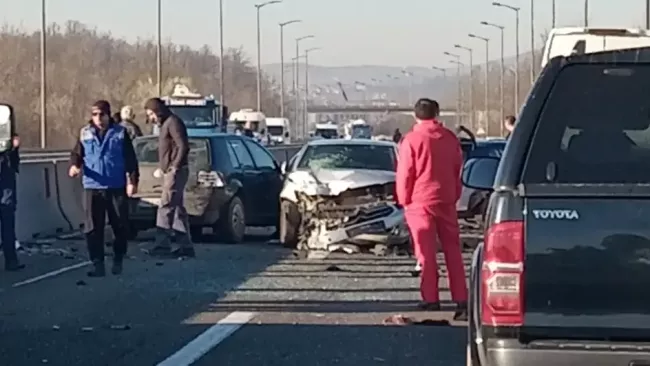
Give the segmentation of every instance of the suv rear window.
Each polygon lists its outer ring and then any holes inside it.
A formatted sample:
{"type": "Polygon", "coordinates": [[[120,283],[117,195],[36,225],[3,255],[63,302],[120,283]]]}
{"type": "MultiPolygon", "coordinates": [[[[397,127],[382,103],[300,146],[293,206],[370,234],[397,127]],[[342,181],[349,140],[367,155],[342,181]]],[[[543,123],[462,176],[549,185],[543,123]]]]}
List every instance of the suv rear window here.
{"type": "Polygon", "coordinates": [[[525,183],[582,183],[586,184],[601,183],[646,183],[650,181],[650,66],[639,64],[617,66],[600,64],[573,64],[561,70],[541,112],[526,165],[523,179],[525,183]]]}
{"type": "MultiPolygon", "coordinates": [[[[156,164],[159,162],[158,153],[158,140],[157,136],[152,138],[139,138],[135,140],[134,145],[137,158],[139,163],[152,164],[156,164]]],[[[203,166],[210,165],[210,156],[209,141],[204,138],[190,138],[189,140],[190,150],[188,160],[190,165],[199,166],[203,166]]]]}

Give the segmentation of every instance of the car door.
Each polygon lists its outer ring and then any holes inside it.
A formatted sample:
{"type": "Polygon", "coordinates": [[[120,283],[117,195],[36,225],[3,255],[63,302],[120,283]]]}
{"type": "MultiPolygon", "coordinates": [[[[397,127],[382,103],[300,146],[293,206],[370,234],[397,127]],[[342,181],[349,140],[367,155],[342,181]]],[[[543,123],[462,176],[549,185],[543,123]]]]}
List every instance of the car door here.
{"type": "Polygon", "coordinates": [[[261,173],[263,184],[262,205],[258,206],[264,217],[266,225],[275,225],[279,214],[280,207],[279,198],[283,183],[283,177],[280,169],[272,154],[258,143],[249,139],[245,139],[244,142],[251,154],[255,163],[257,170],[261,173]]]}
{"type": "Polygon", "coordinates": [[[242,185],[243,195],[242,199],[244,204],[246,218],[247,224],[258,225],[264,216],[260,209],[260,203],[265,194],[264,180],[262,172],[256,168],[254,161],[242,138],[237,136],[228,137],[228,144],[238,163],[242,185]]]}

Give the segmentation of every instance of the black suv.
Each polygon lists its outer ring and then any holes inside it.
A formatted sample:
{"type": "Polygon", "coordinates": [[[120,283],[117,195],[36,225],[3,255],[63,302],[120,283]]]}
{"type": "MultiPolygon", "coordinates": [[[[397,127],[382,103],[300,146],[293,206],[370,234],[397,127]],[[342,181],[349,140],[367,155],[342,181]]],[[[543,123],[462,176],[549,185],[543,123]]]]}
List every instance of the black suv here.
{"type": "MultiPolygon", "coordinates": [[[[190,147],[189,160],[190,177],[185,189],[185,206],[190,216],[190,223],[193,238],[200,238],[204,227],[211,228],[218,233],[221,240],[237,243],[243,241],[246,226],[277,226],[279,219],[279,194],[282,187],[283,177],[279,166],[271,152],[254,140],[246,137],[233,134],[214,133],[195,129],[188,130],[190,147]]],[[[138,137],[134,142],[135,149],[140,165],[140,186],[136,202],[131,208],[130,219],[134,232],[154,227],[157,207],[160,201],[162,179],[153,177],[153,173],[158,167],[158,136],[138,137]]]]}
{"type": "Polygon", "coordinates": [[[521,112],[519,120],[500,161],[494,158],[470,159],[463,173],[463,183],[474,189],[493,189],[487,209],[484,241],[475,251],[471,267],[470,284],[468,365],[551,365],[555,366],[598,365],[650,365],[650,283],[650,47],[552,59],[540,74],[521,112]]]}

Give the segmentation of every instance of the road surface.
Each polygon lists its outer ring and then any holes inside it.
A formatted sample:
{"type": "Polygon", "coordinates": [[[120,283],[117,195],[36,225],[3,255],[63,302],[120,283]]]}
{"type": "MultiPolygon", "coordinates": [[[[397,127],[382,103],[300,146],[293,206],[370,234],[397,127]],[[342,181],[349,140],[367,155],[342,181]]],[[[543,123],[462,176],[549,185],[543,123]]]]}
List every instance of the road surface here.
{"type": "Polygon", "coordinates": [[[403,365],[411,364],[460,365],[464,363],[466,336],[465,324],[388,326],[381,323],[389,316],[399,314],[418,320],[451,320],[451,312],[427,313],[413,311],[418,297],[417,280],[409,275],[414,260],[404,257],[382,257],[340,254],[325,260],[295,260],[290,251],[259,241],[241,245],[203,244],[197,246],[197,259],[153,261],[139,250],[150,243],[146,241],[132,244],[124,275],[95,279],[86,278],[85,247],[78,237],[30,247],[22,257],[29,267],[22,273],[0,273],[0,366],[56,365],[61,366],[230,365],[234,366],[403,365]]]}

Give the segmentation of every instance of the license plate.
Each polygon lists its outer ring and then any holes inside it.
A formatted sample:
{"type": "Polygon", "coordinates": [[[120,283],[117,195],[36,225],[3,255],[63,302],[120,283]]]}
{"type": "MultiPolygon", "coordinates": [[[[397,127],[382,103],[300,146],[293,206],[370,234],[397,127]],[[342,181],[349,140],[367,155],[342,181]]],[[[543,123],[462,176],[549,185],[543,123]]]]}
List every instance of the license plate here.
{"type": "Polygon", "coordinates": [[[160,204],[160,199],[159,197],[153,198],[145,197],[141,197],[138,205],[139,207],[148,208],[149,208],[153,206],[158,207],[160,204]]]}
{"type": "Polygon", "coordinates": [[[364,234],[381,234],[386,232],[386,228],[383,221],[376,222],[365,224],[358,227],[347,230],[346,232],[349,237],[355,237],[364,234]]]}

